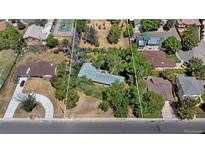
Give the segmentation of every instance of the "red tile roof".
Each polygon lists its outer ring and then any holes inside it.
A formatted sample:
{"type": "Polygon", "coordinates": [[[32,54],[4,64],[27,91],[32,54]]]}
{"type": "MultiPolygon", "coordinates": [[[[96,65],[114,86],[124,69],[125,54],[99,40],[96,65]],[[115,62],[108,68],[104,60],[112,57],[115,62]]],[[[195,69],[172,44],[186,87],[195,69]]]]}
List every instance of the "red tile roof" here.
{"type": "Polygon", "coordinates": [[[174,60],[167,58],[166,59],[166,55],[165,52],[161,51],[143,51],[140,53],[148,59],[148,63],[149,63],[155,66],[156,67],[174,67],[176,66],[176,62],[174,60]]]}

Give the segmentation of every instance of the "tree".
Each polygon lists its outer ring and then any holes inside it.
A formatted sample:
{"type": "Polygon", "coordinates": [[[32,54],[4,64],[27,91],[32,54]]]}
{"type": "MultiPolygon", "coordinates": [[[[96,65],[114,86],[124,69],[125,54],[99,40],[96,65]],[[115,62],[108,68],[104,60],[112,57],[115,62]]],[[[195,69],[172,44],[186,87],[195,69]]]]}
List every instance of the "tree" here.
{"type": "Polygon", "coordinates": [[[15,29],[11,27],[9,27],[4,30],[5,31],[0,32],[0,50],[3,49],[11,49],[20,50],[24,45],[24,43],[22,35],[15,29]]]}
{"type": "Polygon", "coordinates": [[[123,31],[123,36],[126,37],[132,37],[134,34],[134,28],[132,24],[128,24],[124,32],[123,31]]]}
{"type": "Polygon", "coordinates": [[[27,99],[23,101],[22,102],[22,108],[27,112],[31,112],[35,107],[37,105],[35,97],[29,95],[27,99]]]}
{"type": "Polygon", "coordinates": [[[171,28],[175,26],[175,24],[176,20],[174,19],[170,19],[172,20],[168,20],[163,27],[163,28],[165,31],[169,31],[170,29],[171,28]]]}
{"type": "Polygon", "coordinates": [[[124,118],[122,117],[127,117],[128,113],[128,107],[129,103],[127,98],[126,96],[126,92],[125,88],[123,84],[118,82],[114,82],[116,83],[113,83],[111,87],[107,89],[106,89],[105,93],[106,93],[105,101],[108,101],[109,102],[112,109],[113,109],[114,115],[115,117],[124,118]]]}
{"type": "Polygon", "coordinates": [[[195,25],[190,27],[183,33],[182,40],[182,45],[185,50],[190,50],[195,47],[196,47],[199,41],[198,38],[198,30],[196,26],[195,25]]]}
{"type": "Polygon", "coordinates": [[[64,38],[62,42],[63,46],[66,47],[70,44],[69,40],[64,38]]]}
{"type": "Polygon", "coordinates": [[[92,45],[99,46],[99,43],[97,39],[96,30],[91,26],[92,27],[87,27],[85,31],[85,37],[86,41],[92,45]]]}
{"type": "Polygon", "coordinates": [[[160,73],[160,77],[164,77],[163,78],[168,80],[174,84],[176,79],[176,75],[174,74],[172,70],[165,70],[161,72],[160,73]]]}
{"type": "Polygon", "coordinates": [[[105,101],[104,101],[102,102],[101,102],[98,108],[100,108],[102,111],[107,112],[109,108],[109,102],[105,101]]]}
{"type": "Polygon", "coordinates": [[[108,33],[107,39],[110,44],[117,44],[118,43],[121,36],[121,32],[120,28],[118,24],[113,24],[110,30],[109,31],[109,35],[108,33]]]}
{"type": "Polygon", "coordinates": [[[51,33],[46,40],[46,43],[48,47],[53,48],[57,46],[58,44],[58,39],[54,38],[54,37],[51,33]]]}
{"type": "Polygon", "coordinates": [[[195,106],[200,103],[200,99],[198,99],[196,100],[189,97],[185,97],[182,101],[180,101],[177,107],[177,113],[181,119],[193,119],[193,118],[195,114],[195,106]]]}
{"type": "Polygon", "coordinates": [[[171,36],[167,38],[164,42],[164,46],[167,50],[167,53],[170,54],[174,54],[180,50],[182,48],[181,43],[178,39],[177,41],[177,38],[173,36],[171,36]]]}
{"type": "Polygon", "coordinates": [[[45,24],[49,21],[46,19],[36,19],[34,22],[35,24],[41,26],[45,26],[45,24]]]}
{"type": "Polygon", "coordinates": [[[67,109],[70,109],[75,107],[76,106],[76,102],[78,102],[79,98],[79,97],[75,89],[71,89],[69,90],[68,91],[67,96],[68,96],[64,103],[66,104],[67,109]]]}
{"type": "Polygon", "coordinates": [[[85,32],[87,25],[86,24],[86,20],[77,20],[76,23],[76,31],[80,34],[83,32],[85,32]]]}
{"type": "Polygon", "coordinates": [[[164,105],[164,101],[161,95],[157,94],[152,91],[146,93],[144,93],[142,99],[142,103],[143,113],[145,117],[157,117],[161,116],[161,111],[164,105]]]}
{"type": "Polygon", "coordinates": [[[143,19],[140,21],[142,28],[142,30],[146,32],[149,31],[155,31],[159,28],[160,22],[160,20],[156,19],[143,19]]]}
{"type": "Polygon", "coordinates": [[[193,56],[193,58],[189,60],[189,63],[187,69],[187,74],[193,75],[194,76],[198,79],[204,79],[205,75],[205,65],[203,65],[203,61],[201,59],[197,58],[194,58],[193,56]]]}

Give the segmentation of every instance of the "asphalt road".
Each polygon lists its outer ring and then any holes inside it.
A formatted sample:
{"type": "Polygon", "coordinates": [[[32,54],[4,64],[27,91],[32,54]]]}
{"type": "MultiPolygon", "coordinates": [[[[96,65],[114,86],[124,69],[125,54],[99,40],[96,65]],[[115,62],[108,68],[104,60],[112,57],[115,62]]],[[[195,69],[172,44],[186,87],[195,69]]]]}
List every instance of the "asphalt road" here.
{"type": "Polygon", "coordinates": [[[205,132],[205,121],[148,121],[130,121],[126,120],[118,121],[93,121],[85,120],[87,121],[79,120],[56,120],[52,121],[30,120],[13,120],[9,121],[0,121],[0,134],[185,134],[199,134],[205,132]]]}

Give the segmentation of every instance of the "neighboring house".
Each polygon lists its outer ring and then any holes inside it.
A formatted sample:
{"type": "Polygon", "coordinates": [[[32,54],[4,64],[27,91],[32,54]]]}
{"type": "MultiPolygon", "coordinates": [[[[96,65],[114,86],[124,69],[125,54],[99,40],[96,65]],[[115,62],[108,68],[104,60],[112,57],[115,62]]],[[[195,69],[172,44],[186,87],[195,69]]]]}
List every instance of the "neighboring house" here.
{"type": "Polygon", "coordinates": [[[201,37],[201,31],[202,25],[200,21],[198,20],[200,19],[178,19],[176,25],[178,31],[181,37],[182,37],[184,31],[186,31],[188,27],[193,26],[191,25],[196,25],[198,29],[198,38],[200,41],[201,37]]]}
{"type": "Polygon", "coordinates": [[[9,23],[7,21],[3,20],[1,21],[0,22],[0,31],[4,31],[9,25],[9,23]]]}
{"type": "Polygon", "coordinates": [[[23,37],[26,41],[28,45],[41,45],[42,43],[42,41],[46,40],[48,36],[51,32],[51,31],[53,24],[54,20],[52,19],[50,19],[45,25],[44,27],[37,25],[33,24],[30,26],[28,28],[25,33],[23,37]]]}
{"type": "Polygon", "coordinates": [[[141,22],[140,24],[141,19],[129,19],[128,22],[134,26],[135,32],[136,33],[141,31],[141,22]]]}
{"type": "Polygon", "coordinates": [[[135,41],[139,47],[139,50],[159,50],[161,47],[161,45],[163,41],[161,40],[164,40],[160,37],[156,36],[137,36],[136,40],[135,41]]]}
{"type": "Polygon", "coordinates": [[[194,77],[188,77],[180,75],[177,75],[176,79],[176,83],[178,90],[177,94],[178,94],[180,100],[182,100],[186,97],[190,97],[194,99],[197,99],[201,97],[201,96],[204,92],[204,87],[202,83],[194,77]]]}
{"type": "Polygon", "coordinates": [[[34,24],[30,26],[29,26],[25,33],[23,37],[26,41],[28,46],[33,45],[41,45],[42,43],[41,41],[46,39],[47,38],[47,34],[42,32],[44,28],[42,26],[38,26],[34,24]]]}
{"type": "Polygon", "coordinates": [[[50,78],[56,74],[56,65],[52,64],[49,63],[44,61],[39,61],[41,62],[31,64],[23,65],[19,66],[16,71],[16,75],[17,79],[19,77],[33,77],[46,78],[50,78]]]}
{"type": "Polygon", "coordinates": [[[165,101],[169,101],[173,102],[174,100],[173,94],[172,91],[172,85],[170,81],[169,83],[169,81],[162,78],[156,77],[146,77],[148,78],[144,78],[146,84],[147,90],[148,91],[153,91],[158,94],[162,96],[165,101]]]}
{"type": "Polygon", "coordinates": [[[143,51],[141,52],[140,52],[143,56],[147,58],[149,64],[151,64],[155,66],[155,68],[160,70],[161,69],[172,69],[176,67],[176,62],[174,60],[167,58],[166,59],[166,55],[165,52],[161,51],[143,51]]]}
{"type": "Polygon", "coordinates": [[[118,82],[123,83],[125,79],[125,78],[121,76],[115,75],[112,74],[107,72],[107,71],[95,68],[91,63],[84,63],[78,75],[78,78],[85,76],[88,79],[92,80],[94,82],[107,85],[111,86],[115,81],[120,81],[118,82]]]}
{"type": "Polygon", "coordinates": [[[73,26],[74,20],[72,19],[60,19],[56,20],[54,27],[52,31],[52,32],[54,36],[55,37],[60,40],[64,39],[65,38],[69,39],[69,41],[72,37],[74,32],[74,28],[73,26]]]}

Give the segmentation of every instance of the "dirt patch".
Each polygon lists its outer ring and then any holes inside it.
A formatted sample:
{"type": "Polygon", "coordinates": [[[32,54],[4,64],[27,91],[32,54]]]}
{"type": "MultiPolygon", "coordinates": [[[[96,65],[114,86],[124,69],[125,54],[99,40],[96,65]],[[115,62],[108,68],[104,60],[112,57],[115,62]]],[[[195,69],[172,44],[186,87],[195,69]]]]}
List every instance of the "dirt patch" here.
{"type": "MultiPolygon", "coordinates": [[[[92,20],[86,25],[94,27],[97,32],[97,36],[99,43],[99,48],[115,48],[113,47],[120,48],[128,48],[129,46],[129,41],[128,39],[123,37],[123,31],[125,30],[126,26],[126,22],[125,20],[121,20],[121,22],[119,24],[122,29],[121,37],[118,43],[116,44],[109,44],[106,38],[112,25],[110,21],[106,20],[92,20]],[[101,29],[98,28],[101,27],[101,29]]],[[[79,46],[83,48],[97,48],[93,45],[88,44],[90,43],[84,43],[83,36],[83,34],[81,38],[80,37],[80,42],[79,46]]]]}
{"type": "Polygon", "coordinates": [[[64,114],[63,113],[64,105],[63,101],[60,101],[55,98],[55,90],[51,85],[49,80],[48,79],[34,78],[29,78],[26,82],[24,89],[24,93],[34,92],[40,94],[47,96],[53,104],[54,108],[54,117],[57,118],[62,118],[64,114]]]}
{"type": "Polygon", "coordinates": [[[65,54],[61,52],[58,54],[54,54],[54,53],[50,51],[45,51],[47,52],[38,53],[28,52],[24,53],[23,57],[22,57],[20,62],[16,65],[29,64],[27,63],[32,63],[42,60],[40,61],[44,60],[42,61],[48,61],[46,62],[57,64],[63,61],[68,61],[70,60],[63,55],[65,54]]]}
{"type": "Polygon", "coordinates": [[[100,105],[100,100],[94,98],[89,96],[87,96],[83,93],[81,92],[77,93],[79,94],[80,98],[78,102],[77,101],[77,106],[75,108],[67,110],[67,114],[69,118],[70,117],[75,118],[75,117],[79,118],[96,117],[113,117],[113,114],[111,109],[110,109],[106,112],[104,112],[100,109],[98,109],[99,103],[100,105]]]}
{"type": "Polygon", "coordinates": [[[8,74],[9,71],[14,61],[16,56],[13,50],[3,50],[1,51],[0,52],[0,84],[3,82],[8,74]]]}
{"type": "Polygon", "coordinates": [[[44,118],[45,116],[45,112],[43,107],[38,104],[31,112],[27,112],[22,109],[20,104],[16,111],[14,115],[14,118],[29,118],[33,117],[38,118],[44,118]]]}

